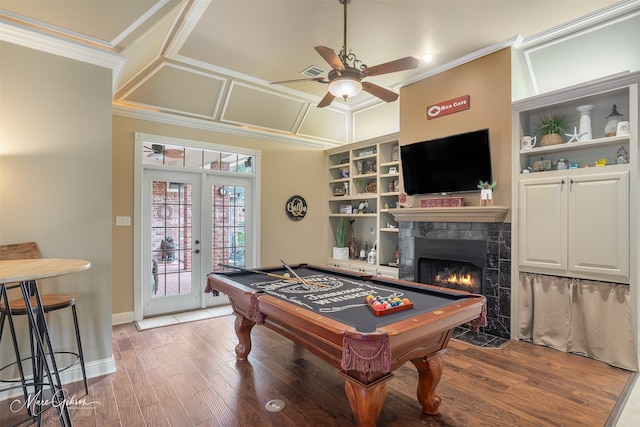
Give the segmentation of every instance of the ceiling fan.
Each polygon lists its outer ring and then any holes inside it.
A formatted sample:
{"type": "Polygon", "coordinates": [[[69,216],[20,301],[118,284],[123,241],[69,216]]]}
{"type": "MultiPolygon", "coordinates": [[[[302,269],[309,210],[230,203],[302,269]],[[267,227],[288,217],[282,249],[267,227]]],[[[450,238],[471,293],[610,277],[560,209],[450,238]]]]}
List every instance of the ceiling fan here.
{"type": "Polygon", "coordinates": [[[354,96],[363,90],[387,102],[392,102],[398,99],[398,94],[389,90],[369,82],[361,82],[367,77],[391,73],[416,68],[419,63],[418,59],[410,56],[381,64],[372,67],[368,67],[356,58],[355,54],[347,49],[347,6],[352,0],[338,0],[344,7],[344,43],[339,55],[331,48],[316,45],[315,49],[332,68],[328,74],[328,80],[322,77],[318,77],[274,82],[271,84],[282,84],[306,81],[315,81],[329,85],[327,93],[317,106],[321,108],[330,105],[335,97],[342,97],[345,101],[349,96],[354,96]]]}
{"type": "Polygon", "coordinates": [[[162,155],[171,158],[182,158],[184,155],[184,150],[178,149],[166,149],[164,145],[160,144],[152,144],[151,147],[144,146],[146,152],[150,153],[146,156],[148,157],[162,159],[162,155]]]}

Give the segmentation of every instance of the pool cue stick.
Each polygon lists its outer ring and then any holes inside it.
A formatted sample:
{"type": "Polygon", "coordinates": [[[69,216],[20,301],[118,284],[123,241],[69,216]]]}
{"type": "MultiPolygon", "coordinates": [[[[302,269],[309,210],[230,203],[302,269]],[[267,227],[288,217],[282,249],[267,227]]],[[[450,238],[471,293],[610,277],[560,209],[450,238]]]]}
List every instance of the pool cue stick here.
{"type": "Polygon", "coordinates": [[[313,283],[304,281],[300,276],[281,259],[280,260],[282,264],[290,273],[294,275],[296,279],[297,279],[303,284],[308,286],[309,285],[324,287],[328,287],[328,285],[321,283],[313,283]]]}
{"type": "Polygon", "coordinates": [[[288,280],[295,280],[295,278],[293,277],[288,277],[271,273],[269,273],[257,270],[249,269],[241,267],[233,266],[220,263],[219,262],[218,266],[228,268],[239,270],[244,272],[248,272],[265,275],[271,277],[288,280]]]}

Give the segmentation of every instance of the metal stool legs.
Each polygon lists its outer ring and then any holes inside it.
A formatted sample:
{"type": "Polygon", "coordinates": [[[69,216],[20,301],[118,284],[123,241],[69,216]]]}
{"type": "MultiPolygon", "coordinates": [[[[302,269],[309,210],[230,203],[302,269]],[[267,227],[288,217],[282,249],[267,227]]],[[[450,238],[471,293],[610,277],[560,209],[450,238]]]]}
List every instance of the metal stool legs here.
{"type": "Polygon", "coordinates": [[[89,394],[87,377],[85,367],[85,363],[83,349],[81,341],[80,333],[75,304],[71,305],[72,311],[77,345],[78,357],[82,373],[85,392],[87,395],[89,394]]]}

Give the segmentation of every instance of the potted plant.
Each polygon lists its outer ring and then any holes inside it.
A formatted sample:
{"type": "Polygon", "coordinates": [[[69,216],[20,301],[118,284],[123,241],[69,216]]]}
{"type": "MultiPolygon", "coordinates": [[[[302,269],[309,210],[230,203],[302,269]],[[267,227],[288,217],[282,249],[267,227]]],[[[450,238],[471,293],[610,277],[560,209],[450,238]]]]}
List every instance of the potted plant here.
{"type": "Polygon", "coordinates": [[[567,126],[565,116],[555,111],[552,111],[541,118],[539,127],[539,131],[542,136],[540,143],[541,146],[555,145],[563,142],[563,135],[567,126]]]}
{"type": "Polygon", "coordinates": [[[346,221],[344,217],[340,217],[339,221],[338,221],[335,233],[336,245],[333,249],[333,259],[349,259],[349,248],[346,241],[346,221]]]}

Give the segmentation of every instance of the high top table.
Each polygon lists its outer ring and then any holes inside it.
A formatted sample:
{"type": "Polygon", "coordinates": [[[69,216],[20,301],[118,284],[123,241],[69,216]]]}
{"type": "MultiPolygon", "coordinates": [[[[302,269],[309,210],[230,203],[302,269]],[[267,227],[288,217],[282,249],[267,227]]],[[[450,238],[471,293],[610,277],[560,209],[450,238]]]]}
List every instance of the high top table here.
{"type": "MultiPolygon", "coordinates": [[[[58,369],[55,359],[38,287],[36,280],[55,277],[86,270],[92,265],[89,261],[76,259],[27,259],[23,260],[0,260],[0,302],[4,302],[7,308],[8,318],[22,383],[21,387],[26,391],[28,386],[33,386],[36,396],[43,391],[43,386],[49,386],[51,393],[51,403],[57,409],[61,426],[71,426],[72,422],[65,400],[65,391],[62,386],[58,369]],[[34,345],[32,350],[35,370],[32,383],[26,381],[23,373],[13,323],[7,290],[13,286],[20,287],[24,301],[27,307],[31,306],[31,296],[37,303],[37,307],[27,312],[29,324],[34,345]],[[47,357],[46,348],[50,351],[52,357],[47,357]]],[[[31,418],[39,424],[42,412],[41,407],[33,413],[25,403],[31,418]]]]}

